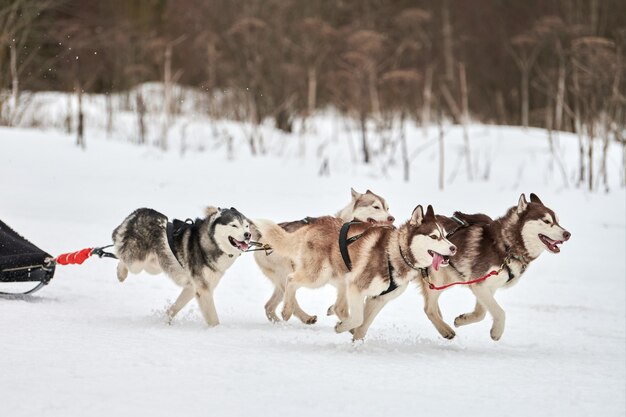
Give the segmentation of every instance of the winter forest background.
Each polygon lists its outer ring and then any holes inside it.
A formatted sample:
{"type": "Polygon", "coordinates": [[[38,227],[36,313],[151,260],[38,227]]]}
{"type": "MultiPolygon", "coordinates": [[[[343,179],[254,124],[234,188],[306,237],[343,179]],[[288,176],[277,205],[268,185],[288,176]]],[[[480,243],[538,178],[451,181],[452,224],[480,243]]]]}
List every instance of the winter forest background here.
{"type": "Polygon", "coordinates": [[[606,155],[609,142],[618,142],[626,149],[625,127],[626,91],[626,3],[620,0],[442,1],[409,1],[179,0],[132,1],[6,0],[0,3],[0,124],[39,126],[52,123],[68,132],[75,131],[80,145],[84,140],[83,94],[102,94],[101,112],[106,114],[104,129],[111,135],[119,112],[132,112],[136,115],[134,143],[155,143],[167,149],[169,130],[186,108],[210,118],[249,122],[246,141],[253,155],[267,152],[264,136],[254,127],[268,122],[284,132],[307,130],[307,119],[328,108],[354,121],[360,132],[357,157],[365,163],[398,149],[406,172],[411,161],[405,146],[404,123],[412,123],[424,127],[451,123],[464,126],[467,175],[477,174],[472,168],[471,146],[467,126],[470,122],[541,127],[549,132],[550,149],[554,151],[552,131],[575,132],[578,138],[578,174],[567,183],[588,189],[607,188],[606,155]],[[58,91],[75,94],[75,103],[68,98],[65,116],[48,122],[40,117],[35,91],[58,91]],[[150,82],[160,82],[157,96],[138,87],[150,82]],[[151,112],[161,113],[157,127],[145,117],[151,112]],[[594,152],[602,152],[599,168],[594,165],[594,152]]]}

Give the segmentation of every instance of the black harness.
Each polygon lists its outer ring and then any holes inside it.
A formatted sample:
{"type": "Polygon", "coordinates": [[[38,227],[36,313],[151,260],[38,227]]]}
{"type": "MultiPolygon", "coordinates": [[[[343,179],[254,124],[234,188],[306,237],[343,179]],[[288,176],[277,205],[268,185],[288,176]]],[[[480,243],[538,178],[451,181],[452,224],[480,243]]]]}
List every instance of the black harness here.
{"type": "Polygon", "coordinates": [[[180,265],[180,266],[184,268],[179,258],[175,249],[175,242],[174,238],[179,236],[183,234],[185,230],[189,229],[194,224],[193,220],[188,218],[184,221],[179,220],[174,218],[172,222],[168,222],[166,226],[166,234],[169,247],[174,256],[180,265]]]}
{"type": "Polygon", "coordinates": [[[348,251],[348,246],[356,241],[362,237],[363,233],[347,238],[348,232],[350,227],[355,224],[362,223],[359,221],[351,221],[343,224],[340,230],[339,239],[339,247],[342,258],[345,264],[349,271],[353,270],[352,269],[352,263],[348,251]]]}
{"type": "MultiPolygon", "coordinates": [[[[347,237],[349,229],[352,225],[362,223],[359,221],[351,221],[343,224],[340,230],[339,239],[339,247],[342,258],[349,271],[352,271],[352,264],[347,247],[362,237],[364,233],[358,234],[349,238],[347,237]]],[[[381,296],[391,292],[398,288],[393,277],[393,273],[394,269],[388,256],[388,263],[389,287],[377,296],[381,296]]]]}

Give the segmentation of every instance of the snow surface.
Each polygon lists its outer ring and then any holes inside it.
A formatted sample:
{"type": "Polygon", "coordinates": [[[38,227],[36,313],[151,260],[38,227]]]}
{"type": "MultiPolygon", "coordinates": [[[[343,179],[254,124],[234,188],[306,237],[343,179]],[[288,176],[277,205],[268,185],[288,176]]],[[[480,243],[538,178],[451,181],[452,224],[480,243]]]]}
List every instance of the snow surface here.
{"type": "MultiPolygon", "coordinates": [[[[462,143],[459,129],[450,127],[446,137],[447,167],[445,192],[437,189],[437,145],[426,146],[414,161],[410,183],[402,183],[400,167],[367,167],[353,162],[348,139],[333,134],[333,122],[321,123],[304,159],[297,158],[301,143],[263,127],[272,155],[252,158],[240,146],[230,162],[224,146],[209,152],[163,153],[150,146],[140,147],[88,134],[86,152],[75,147],[69,135],[29,129],[0,129],[0,218],[52,255],[110,242],[110,233],[134,208],[149,206],[175,218],[198,217],[206,204],[234,206],[250,217],[283,220],[333,213],[347,203],[351,185],[361,192],[368,187],[386,197],[398,221],[406,220],[416,204],[433,204],[437,213],[449,214],[456,210],[500,215],[524,193],[535,192],[558,213],[561,223],[573,233],[559,255],[542,254],[515,288],[499,292],[496,297],[508,315],[503,340],[494,343],[489,337],[490,319],[459,329],[452,342],[441,338],[425,316],[421,296],[415,285],[385,308],[373,324],[364,343],[352,344],[348,334],[334,334],[334,320],[323,315],[334,296],[334,289],[300,290],[298,296],[304,310],[318,315],[318,323],[310,327],[295,320],[273,325],[265,318],[263,306],[273,289],[247,254],[226,273],[215,294],[221,326],[207,329],[194,301],[168,326],[163,312],[180,291],[166,276],[132,275],[121,285],[116,279],[114,260],[91,259],[81,266],[59,266],[53,282],[35,295],[20,299],[0,299],[0,416],[267,416],[378,416],[455,415],[474,416],[623,416],[626,412],[625,282],[626,224],[625,191],[619,188],[620,149],[610,149],[611,193],[587,193],[570,186],[576,170],[576,138],[564,134],[559,140],[568,179],[563,179],[552,162],[543,131],[472,125],[471,138],[479,172],[489,173],[489,180],[467,181],[458,153],[462,143]],[[330,177],[316,176],[323,155],[329,155],[330,177]]],[[[447,323],[474,306],[470,291],[458,287],[441,296],[441,308],[447,323]]],[[[412,150],[430,142],[417,129],[407,132],[412,150]]],[[[223,121],[218,129],[230,129],[235,139],[245,129],[223,121]]]]}

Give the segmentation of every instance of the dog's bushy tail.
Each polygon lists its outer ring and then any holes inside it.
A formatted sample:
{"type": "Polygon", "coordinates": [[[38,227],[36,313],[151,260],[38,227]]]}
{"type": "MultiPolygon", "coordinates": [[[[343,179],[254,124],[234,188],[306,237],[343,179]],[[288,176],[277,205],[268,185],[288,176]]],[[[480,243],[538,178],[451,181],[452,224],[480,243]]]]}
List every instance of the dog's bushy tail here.
{"type": "Polygon", "coordinates": [[[277,224],[270,220],[264,219],[255,219],[253,222],[257,231],[257,235],[255,239],[262,243],[270,245],[273,250],[282,255],[286,256],[293,253],[298,243],[299,239],[296,233],[289,233],[287,232],[277,224]]]}

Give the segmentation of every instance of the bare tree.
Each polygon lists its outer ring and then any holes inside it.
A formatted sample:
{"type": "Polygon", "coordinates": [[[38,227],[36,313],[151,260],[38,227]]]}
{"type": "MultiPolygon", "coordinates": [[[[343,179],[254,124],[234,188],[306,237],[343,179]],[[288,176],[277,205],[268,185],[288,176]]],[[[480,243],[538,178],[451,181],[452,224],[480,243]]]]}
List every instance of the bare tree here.
{"type": "Polygon", "coordinates": [[[399,138],[403,164],[404,181],[408,182],[410,178],[410,160],[406,135],[406,129],[405,124],[407,115],[415,106],[414,100],[416,87],[421,80],[420,74],[413,70],[393,70],[384,74],[381,78],[384,87],[383,91],[385,92],[382,97],[387,105],[399,112],[399,138]]]}
{"type": "Polygon", "coordinates": [[[172,60],[173,48],[182,42],[186,39],[186,35],[182,35],[172,41],[166,42],[164,50],[164,73],[163,77],[164,83],[163,87],[164,91],[163,102],[163,121],[161,135],[159,142],[159,146],[161,150],[166,151],[168,146],[167,139],[168,133],[173,121],[172,111],[173,113],[172,92],[173,86],[178,80],[182,74],[182,70],[178,70],[172,75],[172,60]]]}
{"type": "Polygon", "coordinates": [[[512,38],[508,49],[510,54],[513,58],[520,72],[521,80],[520,85],[521,105],[521,124],[526,129],[529,125],[529,82],[531,72],[539,51],[539,44],[535,36],[531,33],[527,33],[516,36],[512,38]]]}

